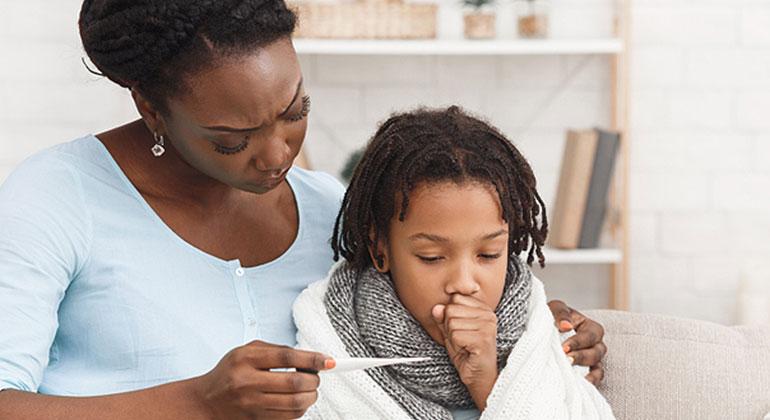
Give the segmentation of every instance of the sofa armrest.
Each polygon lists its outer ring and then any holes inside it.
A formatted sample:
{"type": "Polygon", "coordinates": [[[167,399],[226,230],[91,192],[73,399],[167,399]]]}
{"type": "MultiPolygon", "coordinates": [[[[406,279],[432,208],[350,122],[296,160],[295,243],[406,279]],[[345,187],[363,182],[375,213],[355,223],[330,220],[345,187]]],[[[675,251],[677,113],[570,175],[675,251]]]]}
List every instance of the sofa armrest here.
{"type": "Polygon", "coordinates": [[[770,410],[770,326],[756,327],[730,327],[708,322],[667,316],[606,310],[584,311],[587,316],[603,325],[608,352],[604,359],[605,377],[599,387],[600,392],[606,397],[619,420],[678,419],[718,420],[731,419],[762,419],[770,410]]]}

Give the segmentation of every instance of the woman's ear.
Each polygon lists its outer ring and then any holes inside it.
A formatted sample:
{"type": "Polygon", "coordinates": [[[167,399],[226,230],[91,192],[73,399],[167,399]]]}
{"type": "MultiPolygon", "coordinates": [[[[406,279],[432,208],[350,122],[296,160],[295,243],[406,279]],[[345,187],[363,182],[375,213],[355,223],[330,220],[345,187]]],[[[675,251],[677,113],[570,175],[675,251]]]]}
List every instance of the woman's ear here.
{"type": "Polygon", "coordinates": [[[369,237],[370,241],[367,245],[368,251],[376,269],[382,273],[387,273],[389,270],[389,253],[387,248],[381,238],[380,238],[375,234],[374,227],[372,227],[369,232],[369,237]]]}
{"type": "Polygon", "coordinates": [[[165,130],[164,132],[162,117],[158,111],[154,108],[152,104],[143,97],[136,89],[132,89],[131,94],[137,110],[141,116],[146,126],[151,133],[156,133],[160,135],[165,135],[165,130]]]}

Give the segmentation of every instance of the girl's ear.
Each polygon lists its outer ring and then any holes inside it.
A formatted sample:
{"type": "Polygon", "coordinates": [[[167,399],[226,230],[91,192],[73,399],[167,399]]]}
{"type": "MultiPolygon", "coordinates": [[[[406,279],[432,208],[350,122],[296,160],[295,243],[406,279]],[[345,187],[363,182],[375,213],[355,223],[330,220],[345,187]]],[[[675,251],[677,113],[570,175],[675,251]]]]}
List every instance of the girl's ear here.
{"type": "Polygon", "coordinates": [[[379,237],[375,243],[374,227],[372,227],[369,232],[370,245],[367,245],[368,251],[376,269],[382,273],[387,273],[389,270],[389,258],[387,246],[384,246],[383,242],[379,237]]]}

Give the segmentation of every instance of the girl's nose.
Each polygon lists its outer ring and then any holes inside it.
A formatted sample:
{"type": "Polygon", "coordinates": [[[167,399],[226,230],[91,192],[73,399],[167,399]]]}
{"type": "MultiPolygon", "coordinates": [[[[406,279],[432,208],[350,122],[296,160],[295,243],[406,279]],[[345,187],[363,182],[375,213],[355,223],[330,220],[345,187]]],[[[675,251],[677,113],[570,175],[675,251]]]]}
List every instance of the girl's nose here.
{"type": "Polygon", "coordinates": [[[475,280],[474,272],[470,264],[464,264],[460,263],[449,275],[446,285],[445,290],[448,294],[452,294],[456,293],[466,295],[472,295],[479,291],[480,289],[479,283],[475,280]]]}

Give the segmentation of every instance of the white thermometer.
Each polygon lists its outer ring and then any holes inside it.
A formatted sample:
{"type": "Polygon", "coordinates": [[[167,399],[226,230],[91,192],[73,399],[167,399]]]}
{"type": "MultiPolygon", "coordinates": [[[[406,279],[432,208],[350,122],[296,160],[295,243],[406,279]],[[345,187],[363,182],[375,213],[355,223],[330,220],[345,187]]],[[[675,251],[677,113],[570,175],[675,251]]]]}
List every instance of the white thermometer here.
{"type": "Polygon", "coordinates": [[[421,362],[422,361],[430,360],[430,357],[417,357],[413,358],[346,358],[334,359],[336,363],[335,367],[321,372],[322,373],[338,373],[370,368],[397,364],[421,362]]]}

